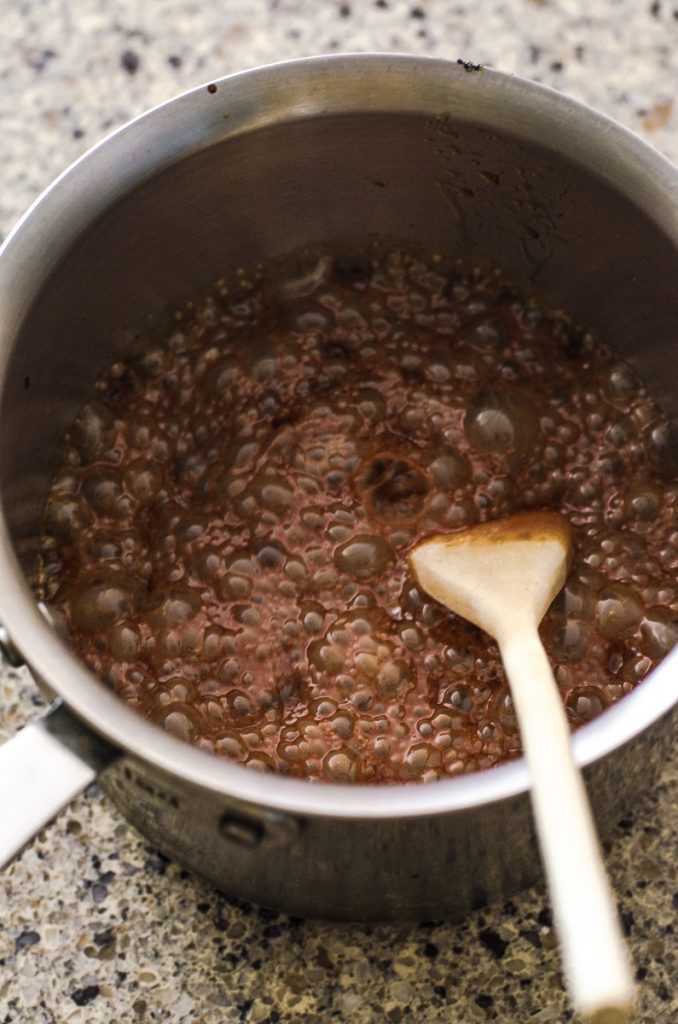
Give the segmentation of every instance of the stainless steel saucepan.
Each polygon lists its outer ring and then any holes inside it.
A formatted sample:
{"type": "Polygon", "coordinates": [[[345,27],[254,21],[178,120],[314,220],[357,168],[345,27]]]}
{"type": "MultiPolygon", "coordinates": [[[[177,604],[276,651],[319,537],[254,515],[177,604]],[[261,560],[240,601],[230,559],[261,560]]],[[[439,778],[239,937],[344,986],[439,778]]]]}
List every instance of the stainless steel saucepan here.
{"type": "MultiPolygon", "coordinates": [[[[590,109],[536,84],[493,71],[408,56],[354,55],[304,60],[239,74],[191,91],[137,119],[95,147],[54,183],[19,223],[0,253],[0,617],[5,629],[5,647],[27,663],[42,689],[58,698],[52,711],[0,748],[0,849],[5,860],[100,771],[102,785],[127,817],[161,849],[229,892],[302,915],[357,919],[450,917],[512,892],[536,879],[539,867],[528,801],[528,774],[522,761],[455,780],[382,788],[316,784],[262,775],[195,750],[141,719],[89,674],[41,612],[31,587],[40,517],[57,443],[104,366],[126,347],[144,321],[233,268],[316,242],[385,235],[505,268],[507,275],[600,333],[639,369],[671,416],[678,410],[678,171],[632,134],[590,109]]],[[[678,693],[676,657],[670,656],[636,691],[576,734],[574,745],[602,833],[653,778],[666,753],[678,693]]]]}

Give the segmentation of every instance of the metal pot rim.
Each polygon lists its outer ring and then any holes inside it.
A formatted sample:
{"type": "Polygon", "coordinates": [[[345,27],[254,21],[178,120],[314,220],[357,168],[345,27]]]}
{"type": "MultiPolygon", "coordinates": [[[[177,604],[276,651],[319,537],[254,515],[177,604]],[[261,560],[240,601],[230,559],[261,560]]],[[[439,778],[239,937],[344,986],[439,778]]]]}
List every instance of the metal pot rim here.
{"type": "MultiPolygon", "coordinates": [[[[590,167],[594,137],[598,154],[593,171],[618,187],[636,185],[635,200],[644,208],[652,198],[654,219],[660,206],[664,230],[678,242],[678,172],[672,164],[631,132],[604,115],[545,86],[495,70],[471,71],[445,60],[407,55],[368,53],[310,57],[240,72],[190,90],[144,113],[102,140],[55,180],[22,217],[0,250],[0,309],[7,309],[5,339],[25,308],[27,259],[42,252],[38,242],[50,232],[59,238],[42,279],[76,236],[74,232],[140,179],[220,138],[298,118],[363,109],[436,115],[429,91],[440,94],[444,87],[453,111],[455,92],[474,90],[480,116],[499,95],[512,117],[505,126],[537,142],[540,121],[558,119],[563,124],[563,148],[590,167]],[[125,154],[141,134],[150,153],[144,175],[138,172],[91,183],[105,155],[117,153],[122,168],[125,154]],[[350,76],[358,67],[367,68],[389,86],[378,101],[360,79],[357,89],[350,76]],[[73,218],[73,198],[83,192],[80,220],[67,228],[66,212],[73,218]],[[168,117],[178,118],[179,130],[170,130],[168,117]],[[281,71],[297,80],[293,89],[284,80],[281,71]],[[224,96],[227,100],[229,121],[224,121],[224,96]]],[[[529,790],[529,775],[523,759],[496,768],[426,785],[354,786],[309,783],[256,772],[221,760],[176,740],[140,717],[96,680],[45,621],[22,574],[9,537],[4,511],[0,506],[0,618],[37,677],[62,696],[69,708],[95,731],[135,757],[199,787],[249,803],[301,814],[336,817],[383,818],[417,816],[462,810],[517,796],[529,790]]],[[[637,689],[574,736],[575,761],[583,767],[607,755],[665,715],[678,699],[673,677],[678,651],[669,656],[637,689]]],[[[10,347],[6,340],[0,343],[0,390],[4,382],[10,347]]]]}

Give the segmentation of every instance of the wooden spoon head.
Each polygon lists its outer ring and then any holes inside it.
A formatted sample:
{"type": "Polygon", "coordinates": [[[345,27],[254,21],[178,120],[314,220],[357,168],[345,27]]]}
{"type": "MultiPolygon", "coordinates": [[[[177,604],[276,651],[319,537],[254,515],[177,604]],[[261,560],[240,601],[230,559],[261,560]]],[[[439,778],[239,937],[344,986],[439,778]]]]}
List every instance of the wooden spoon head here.
{"type": "Polygon", "coordinates": [[[419,586],[442,604],[497,638],[525,623],[526,619],[537,626],[565,581],[571,560],[572,542],[570,525],[562,515],[549,512],[525,512],[508,518],[479,525],[457,533],[436,535],[423,539],[408,554],[409,565],[419,586]]]}

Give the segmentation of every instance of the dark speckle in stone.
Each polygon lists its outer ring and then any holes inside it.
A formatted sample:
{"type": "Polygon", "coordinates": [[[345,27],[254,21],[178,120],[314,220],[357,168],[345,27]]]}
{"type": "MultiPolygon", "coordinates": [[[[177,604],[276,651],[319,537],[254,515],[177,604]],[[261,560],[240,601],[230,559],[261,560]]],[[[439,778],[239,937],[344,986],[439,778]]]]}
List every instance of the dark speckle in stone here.
{"type": "Polygon", "coordinates": [[[18,951],[31,947],[40,941],[40,935],[36,931],[30,930],[20,932],[15,941],[15,950],[18,951]]]}
{"type": "Polygon", "coordinates": [[[561,72],[563,69],[563,63],[560,61],[553,61],[550,66],[551,70],[555,72],[561,72]]]}
{"type": "Polygon", "coordinates": [[[538,949],[542,947],[541,939],[538,932],[532,929],[525,929],[520,931],[520,935],[528,941],[534,948],[538,949]]]}
{"type": "Polygon", "coordinates": [[[497,932],[490,928],[486,928],[479,933],[479,938],[482,943],[496,959],[501,959],[505,953],[509,943],[501,938],[497,932]]]}
{"type": "Polygon", "coordinates": [[[158,851],[154,851],[152,847],[146,847],[148,853],[152,855],[145,862],[145,868],[161,876],[165,876],[170,860],[158,851]]]}
{"type": "Polygon", "coordinates": [[[543,908],[537,916],[537,921],[541,927],[552,928],[553,924],[553,919],[551,910],[548,908],[543,908]]]}
{"type": "Polygon", "coordinates": [[[447,990],[446,986],[442,985],[435,985],[434,988],[434,992],[438,997],[442,999],[446,999],[447,995],[447,990]]]}
{"type": "Polygon", "coordinates": [[[39,58],[30,65],[37,71],[42,71],[50,60],[56,57],[57,55],[55,51],[50,49],[44,49],[39,58]]]}
{"type": "Polygon", "coordinates": [[[131,75],[137,74],[140,64],[140,58],[133,50],[126,50],[121,54],[120,63],[122,68],[131,75]]]}
{"type": "Polygon", "coordinates": [[[239,1018],[242,1022],[246,1020],[250,1010],[253,1003],[253,999],[247,999],[242,1002],[237,1004],[237,1008],[239,1013],[239,1018]]]}
{"type": "Polygon", "coordinates": [[[387,9],[389,5],[388,4],[388,0],[375,0],[375,6],[378,8],[383,9],[387,9]]]}
{"type": "Polygon", "coordinates": [[[437,946],[431,942],[427,942],[424,946],[423,950],[424,954],[427,958],[434,959],[438,956],[439,951],[437,946]]]}
{"type": "Polygon", "coordinates": [[[180,68],[183,62],[181,57],[178,55],[170,55],[167,59],[167,63],[172,67],[176,69],[180,68]]]}
{"type": "Polygon", "coordinates": [[[475,1001],[478,1006],[484,1009],[487,1009],[493,1006],[494,1000],[492,996],[486,993],[480,993],[475,997],[475,1001]]]}
{"type": "Polygon", "coordinates": [[[622,911],[620,915],[624,934],[627,938],[631,933],[634,923],[634,913],[622,911]]]}
{"type": "Polygon", "coordinates": [[[96,881],[92,886],[92,898],[94,903],[97,904],[102,903],[108,895],[108,890],[106,886],[96,881]]]}
{"type": "Polygon", "coordinates": [[[636,981],[640,982],[644,980],[647,976],[648,972],[647,967],[641,966],[636,969],[635,976],[636,981]]]}
{"type": "Polygon", "coordinates": [[[210,904],[205,902],[200,903],[196,904],[196,909],[201,913],[207,913],[210,908],[210,904]]]}
{"type": "Polygon", "coordinates": [[[652,16],[656,18],[660,16],[661,12],[661,4],[659,0],[655,0],[651,4],[649,9],[652,16]]]}
{"type": "Polygon", "coordinates": [[[350,17],[351,13],[351,8],[350,4],[343,3],[339,6],[339,10],[338,12],[340,17],[345,18],[350,17]]]}
{"type": "Polygon", "coordinates": [[[662,981],[657,988],[657,994],[660,1000],[666,1002],[671,999],[671,993],[665,984],[662,981]]]}
{"type": "Polygon", "coordinates": [[[115,939],[115,933],[114,928],[110,927],[93,935],[93,940],[96,945],[102,948],[111,945],[115,939]]]}
{"type": "Polygon", "coordinates": [[[327,950],[324,946],[320,945],[317,950],[316,957],[316,963],[326,971],[335,971],[335,965],[327,950]]]}
{"type": "Polygon", "coordinates": [[[230,896],[225,899],[225,903],[236,908],[246,916],[251,916],[255,908],[248,902],[237,897],[230,896]]]}
{"type": "Polygon", "coordinates": [[[425,19],[426,15],[425,11],[420,7],[413,7],[410,11],[410,17],[417,19],[425,19]]]}
{"type": "Polygon", "coordinates": [[[100,989],[98,985],[90,985],[79,989],[77,989],[70,994],[70,997],[77,1006],[81,1007],[87,1005],[98,997],[100,989]]]}

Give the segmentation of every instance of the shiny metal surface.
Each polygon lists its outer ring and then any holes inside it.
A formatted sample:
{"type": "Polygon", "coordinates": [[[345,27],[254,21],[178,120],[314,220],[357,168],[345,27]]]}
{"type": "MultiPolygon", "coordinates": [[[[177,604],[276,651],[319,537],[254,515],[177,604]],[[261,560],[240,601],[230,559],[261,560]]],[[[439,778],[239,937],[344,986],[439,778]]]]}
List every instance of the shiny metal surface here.
{"type": "Polygon", "coordinates": [[[59,701],[41,720],[30,724],[9,742],[0,745],[0,806],[2,810],[2,828],[0,832],[0,868],[5,866],[41,828],[51,820],[57,812],[94,780],[118,756],[116,751],[98,737],[93,740],[91,732],[82,729],[59,701]]]}
{"type": "MultiPolygon", "coordinates": [[[[30,585],[39,516],[57,442],[103,366],[135,337],[150,317],[232,269],[322,240],[352,241],[375,235],[399,238],[470,260],[502,264],[508,275],[597,330],[637,365],[671,414],[678,409],[678,287],[678,171],[641,141],[604,117],[543,87],[492,71],[468,73],[452,63],[403,56],[360,55],[313,59],[248,72],[193,91],[145,115],[100,144],[57,181],[19,224],[0,252],[0,617],[40,683],[61,696],[77,717],[125,754],[104,783],[126,815],[159,846],[229,891],[303,914],[345,917],[451,916],[528,884],[538,873],[523,761],[472,776],[418,787],[349,788],[265,777],[186,747],[134,715],[85,670],[40,615],[30,585]]],[[[673,654],[637,691],[575,736],[575,756],[590,781],[592,802],[602,830],[652,777],[670,738],[676,658],[673,654]]]]}

